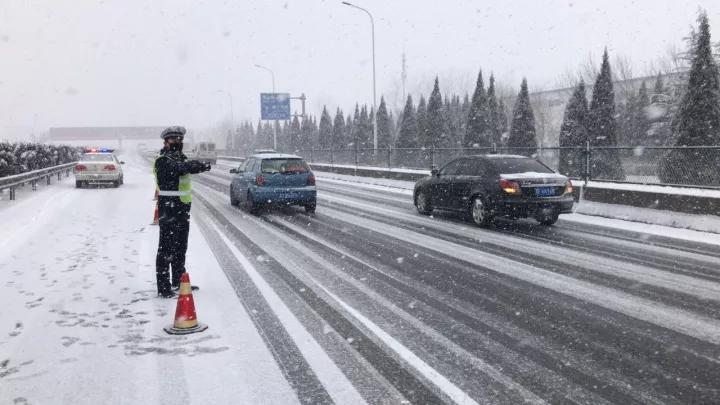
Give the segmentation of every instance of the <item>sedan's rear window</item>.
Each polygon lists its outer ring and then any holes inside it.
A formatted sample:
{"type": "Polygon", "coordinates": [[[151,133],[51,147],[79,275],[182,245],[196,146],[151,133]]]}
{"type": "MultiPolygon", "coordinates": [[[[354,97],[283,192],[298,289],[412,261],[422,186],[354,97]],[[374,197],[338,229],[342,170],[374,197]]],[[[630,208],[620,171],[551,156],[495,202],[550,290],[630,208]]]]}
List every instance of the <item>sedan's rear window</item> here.
{"type": "Polygon", "coordinates": [[[81,156],[80,161],[89,162],[102,162],[113,161],[112,155],[108,154],[85,154],[81,156]]]}
{"type": "Polygon", "coordinates": [[[304,173],[310,171],[310,168],[304,160],[295,158],[275,158],[271,159],[262,159],[261,172],[270,174],[277,173],[304,173]]]}
{"type": "Polygon", "coordinates": [[[494,166],[496,167],[498,172],[503,174],[531,172],[546,173],[553,173],[553,171],[543,164],[533,159],[515,158],[499,158],[491,160],[494,166]]]}

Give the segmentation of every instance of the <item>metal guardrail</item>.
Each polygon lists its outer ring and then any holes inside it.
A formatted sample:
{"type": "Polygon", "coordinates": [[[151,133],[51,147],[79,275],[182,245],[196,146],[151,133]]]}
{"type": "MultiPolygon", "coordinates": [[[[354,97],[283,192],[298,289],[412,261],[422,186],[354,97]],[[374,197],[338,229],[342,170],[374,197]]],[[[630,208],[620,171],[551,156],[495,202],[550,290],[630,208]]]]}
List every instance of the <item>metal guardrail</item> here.
{"type": "Polygon", "coordinates": [[[217,156],[217,159],[220,160],[227,160],[232,161],[241,162],[245,160],[245,157],[227,156],[217,156]]]}
{"type": "Polygon", "coordinates": [[[0,178],[0,192],[7,189],[10,189],[10,200],[15,200],[16,189],[30,183],[34,192],[37,190],[37,182],[45,179],[47,184],[51,185],[51,178],[56,175],[59,181],[62,177],[62,173],[65,172],[66,177],[69,177],[70,170],[75,166],[76,162],[59,165],[19,174],[0,178]]]}
{"type": "Polygon", "coordinates": [[[311,163],[323,163],[333,165],[350,165],[358,168],[363,167],[394,169],[426,169],[439,166],[457,157],[475,154],[491,154],[495,153],[521,155],[535,157],[551,168],[574,179],[622,183],[716,189],[720,189],[720,146],[651,147],[638,147],[622,146],[606,147],[592,146],[588,144],[583,147],[539,147],[533,148],[511,147],[459,148],[380,148],[376,150],[368,148],[336,149],[301,149],[294,152],[305,157],[311,163]]]}

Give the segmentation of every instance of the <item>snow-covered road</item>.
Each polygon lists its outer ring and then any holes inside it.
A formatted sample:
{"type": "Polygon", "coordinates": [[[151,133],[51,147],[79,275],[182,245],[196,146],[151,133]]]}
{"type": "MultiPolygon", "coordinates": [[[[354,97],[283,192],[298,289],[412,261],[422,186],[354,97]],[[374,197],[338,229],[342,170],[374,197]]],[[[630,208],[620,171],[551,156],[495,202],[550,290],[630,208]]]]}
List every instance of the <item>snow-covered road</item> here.
{"type": "Polygon", "coordinates": [[[2,206],[0,210],[0,347],[0,403],[65,404],[296,403],[295,395],[226,279],[196,226],[191,226],[188,268],[194,283],[203,287],[195,296],[199,319],[211,327],[206,333],[186,336],[168,336],[161,328],[172,323],[176,301],[155,298],[154,268],[158,228],[151,226],[153,181],[143,161],[126,156],[125,184],[119,188],[75,189],[73,178],[2,206]]]}
{"type": "Polygon", "coordinates": [[[570,219],[548,229],[528,221],[502,222],[495,229],[479,229],[448,213],[426,218],[415,213],[407,182],[381,181],[318,173],[319,203],[316,216],[294,208],[271,210],[254,217],[228,204],[229,163],[223,162],[209,174],[196,176],[188,267],[193,283],[202,287],[195,295],[199,319],[211,327],[204,333],[182,337],[166,335],[161,329],[172,321],[175,302],[154,297],[154,260],[158,230],[148,225],[152,212],[152,182],[146,160],[130,154],[126,168],[126,184],[120,188],[76,190],[69,180],[0,208],[0,401],[22,403],[88,403],[393,404],[404,403],[517,404],[523,403],[616,404],[720,403],[720,258],[717,235],[639,224],[629,225],[603,219],[570,219]]]}

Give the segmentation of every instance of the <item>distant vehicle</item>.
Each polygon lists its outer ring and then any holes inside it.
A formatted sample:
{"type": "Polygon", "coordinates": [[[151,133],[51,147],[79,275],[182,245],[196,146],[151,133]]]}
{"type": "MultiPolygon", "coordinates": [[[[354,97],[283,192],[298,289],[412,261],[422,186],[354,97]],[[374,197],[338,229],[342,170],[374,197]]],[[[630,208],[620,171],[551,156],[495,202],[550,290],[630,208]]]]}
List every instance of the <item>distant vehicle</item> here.
{"type": "Polygon", "coordinates": [[[124,181],[122,166],[124,162],[119,160],[113,153],[114,149],[99,148],[94,149],[86,149],[79,159],[73,170],[76,181],[76,188],[81,188],[93,184],[110,184],[115,187],[122,185],[124,181]]]}
{"type": "Polygon", "coordinates": [[[421,214],[428,215],[435,209],[455,211],[465,213],[476,224],[482,226],[489,225],[497,215],[513,219],[530,216],[544,225],[552,225],[558,220],[559,214],[572,212],[574,200],[572,193],[572,184],[567,177],[556,173],[541,162],[524,156],[506,155],[480,155],[462,157],[451,161],[438,170],[433,168],[430,176],[419,180],[414,187],[414,202],[417,209],[421,214]]]}
{"type": "Polygon", "coordinates": [[[233,206],[242,204],[250,213],[257,213],[262,205],[299,205],[304,207],[306,212],[313,213],[316,209],[316,186],[315,177],[307,163],[300,157],[295,155],[274,153],[259,153],[249,157],[236,169],[231,169],[230,173],[234,174],[230,187],[230,201],[233,206]]]}
{"type": "Polygon", "coordinates": [[[201,161],[208,162],[215,165],[217,161],[217,153],[215,143],[211,142],[200,142],[193,145],[192,149],[187,153],[188,159],[201,161]]]}

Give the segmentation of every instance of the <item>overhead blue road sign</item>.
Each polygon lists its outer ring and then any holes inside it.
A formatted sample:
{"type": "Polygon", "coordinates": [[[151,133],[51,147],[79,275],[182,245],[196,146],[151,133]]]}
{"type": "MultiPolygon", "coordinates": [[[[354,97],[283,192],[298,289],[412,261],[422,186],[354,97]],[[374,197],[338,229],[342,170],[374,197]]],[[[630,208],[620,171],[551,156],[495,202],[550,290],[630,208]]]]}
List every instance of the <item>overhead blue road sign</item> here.
{"type": "Polygon", "coordinates": [[[290,93],[261,93],[261,120],[288,120],[291,118],[290,99],[290,93]]]}

